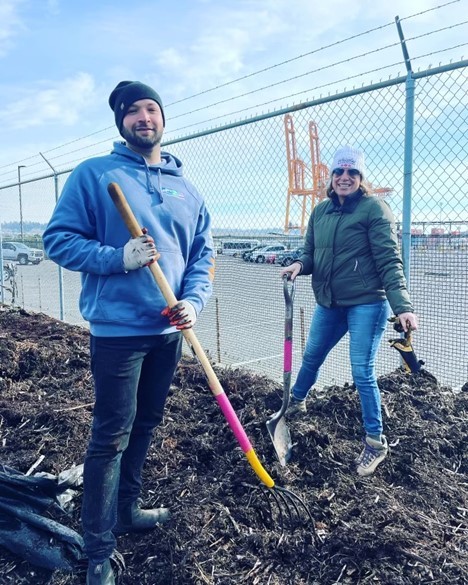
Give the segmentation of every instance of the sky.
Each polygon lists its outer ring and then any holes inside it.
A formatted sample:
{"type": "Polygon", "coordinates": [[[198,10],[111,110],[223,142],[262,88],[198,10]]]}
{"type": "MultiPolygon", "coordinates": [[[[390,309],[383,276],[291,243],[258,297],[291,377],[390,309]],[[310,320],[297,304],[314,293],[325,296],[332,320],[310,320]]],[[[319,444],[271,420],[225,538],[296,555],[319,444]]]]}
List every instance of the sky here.
{"type": "Polygon", "coordinates": [[[468,54],[468,0],[370,0],[314,2],[310,0],[179,0],[172,2],[153,0],[134,0],[130,3],[116,0],[0,0],[0,123],[3,131],[0,152],[0,187],[16,182],[20,166],[22,181],[50,174],[50,164],[58,171],[70,169],[86,157],[108,153],[118,136],[107,97],[120,80],[138,80],[153,86],[163,98],[167,123],[164,139],[169,140],[337,92],[407,74],[394,17],[399,16],[414,70],[461,60],[468,54]]]}
{"type": "Polygon", "coordinates": [[[182,135],[314,97],[315,87],[374,69],[378,65],[398,63],[383,72],[384,77],[405,73],[394,18],[400,16],[406,38],[426,34],[424,38],[407,42],[411,58],[439,50],[443,53],[414,61],[416,66],[424,67],[462,58],[467,46],[445,51],[449,47],[467,42],[467,26],[455,26],[468,18],[468,0],[453,2],[437,10],[425,11],[448,2],[441,0],[357,0],[351,4],[342,0],[315,2],[308,0],[181,0],[172,3],[155,0],[134,0],[130,3],[112,0],[0,0],[0,114],[3,137],[0,153],[0,184],[14,180],[15,168],[30,156],[48,152],[72,141],[79,141],[80,148],[101,141],[103,151],[108,148],[106,141],[117,137],[113,116],[107,102],[109,94],[119,81],[126,79],[143,81],[158,89],[166,106],[167,136],[182,135]],[[338,65],[330,65],[367,52],[369,56],[338,65]],[[452,27],[439,33],[427,34],[442,27],[452,27]],[[408,16],[421,12],[425,14],[405,20],[408,16]],[[342,42],[353,35],[362,35],[350,41],[342,42]],[[375,28],[375,33],[361,34],[375,28]]]}

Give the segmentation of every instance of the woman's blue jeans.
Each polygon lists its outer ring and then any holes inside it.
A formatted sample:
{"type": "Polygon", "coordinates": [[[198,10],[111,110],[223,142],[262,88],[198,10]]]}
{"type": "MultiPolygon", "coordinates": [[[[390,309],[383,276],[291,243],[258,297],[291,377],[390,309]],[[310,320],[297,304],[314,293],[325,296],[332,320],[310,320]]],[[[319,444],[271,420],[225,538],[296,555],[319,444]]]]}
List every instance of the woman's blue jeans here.
{"type": "Polygon", "coordinates": [[[358,305],[347,307],[334,307],[328,308],[317,305],[312,320],[301,367],[292,391],[294,397],[300,400],[305,399],[318,378],[319,370],[329,353],[346,333],[349,332],[349,352],[353,379],[360,396],[363,423],[366,434],[379,436],[382,432],[381,400],[375,372],[375,362],[376,354],[386,327],[390,311],[387,300],[375,303],[358,305]]]}
{"type": "Polygon", "coordinates": [[[181,334],[177,332],[165,335],[109,338],[91,336],[91,365],[95,389],[95,399],[91,436],[84,462],[84,485],[82,511],[82,521],[86,553],[92,562],[101,562],[109,557],[116,545],[116,540],[112,532],[117,518],[117,509],[138,499],[141,488],[141,473],[155,428],[162,421],[164,406],[174,374],[181,355],[181,334]]]}

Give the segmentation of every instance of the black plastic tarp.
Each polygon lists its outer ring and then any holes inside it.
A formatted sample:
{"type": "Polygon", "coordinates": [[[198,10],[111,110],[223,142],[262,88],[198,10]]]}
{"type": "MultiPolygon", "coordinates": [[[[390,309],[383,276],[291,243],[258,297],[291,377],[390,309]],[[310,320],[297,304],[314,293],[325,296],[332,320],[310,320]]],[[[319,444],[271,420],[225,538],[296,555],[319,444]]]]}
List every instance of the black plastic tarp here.
{"type": "Polygon", "coordinates": [[[59,503],[60,495],[70,488],[70,483],[46,477],[25,475],[9,467],[0,464],[0,545],[33,564],[53,570],[58,569],[73,571],[84,560],[83,540],[77,532],[67,527],[66,523],[69,518],[67,513],[59,503]]]}

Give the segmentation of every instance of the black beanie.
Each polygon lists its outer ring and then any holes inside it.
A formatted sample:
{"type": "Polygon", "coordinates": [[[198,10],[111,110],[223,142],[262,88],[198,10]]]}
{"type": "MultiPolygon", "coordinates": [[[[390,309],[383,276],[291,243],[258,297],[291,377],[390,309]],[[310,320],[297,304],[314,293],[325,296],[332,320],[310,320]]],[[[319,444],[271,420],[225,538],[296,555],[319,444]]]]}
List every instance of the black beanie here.
{"type": "Polygon", "coordinates": [[[158,93],[150,87],[138,81],[121,81],[112,92],[109,97],[109,105],[114,112],[116,125],[120,133],[123,120],[130,106],[136,101],[143,99],[150,99],[156,102],[159,106],[161,110],[164,127],[165,125],[165,119],[162,101],[158,93]]]}

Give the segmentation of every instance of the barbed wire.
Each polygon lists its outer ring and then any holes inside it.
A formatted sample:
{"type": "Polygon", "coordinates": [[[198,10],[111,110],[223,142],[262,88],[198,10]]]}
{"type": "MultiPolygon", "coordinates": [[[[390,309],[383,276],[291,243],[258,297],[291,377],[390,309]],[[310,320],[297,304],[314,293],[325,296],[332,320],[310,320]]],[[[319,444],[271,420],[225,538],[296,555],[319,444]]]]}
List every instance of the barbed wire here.
{"type": "MultiPolygon", "coordinates": [[[[252,106],[244,107],[240,110],[234,111],[212,118],[184,126],[171,132],[179,132],[195,126],[202,125],[227,117],[231,117],[248,110],[261,108],[285,99],[289,99],[327,87],[348,81],[381,71],[397,65],[402,65],[401,61],[397,61],[397,62],[379,67],[365,72],[346,77],[320,85],[314,87],[306,90],[302,90],[293,94],[289,94],[286,98],[282,97],[277,98],[252,106]]],[[[468,45],[468,42],[447,48],[442,51],[431,52],[412,58],[412,61],[416,61],[421,59],[441,52],[456,49],[468,45]]]]}
{"type": "MultiPolygon", "coordinates": [[[[343,64],[351,62],[358,59],[363,58],[400,45],[400,41],[395,42],[376,49],[359,54],[312,70],[268,85],[263,87],[259,88],[213,103],[172,117],[172,120],[183,117],[232,101],[263,91],[271,89],[280,85],[294,81],[319,72],[324,71],[343,64]]],[[[407,39],[406,42],[419,39],[430,35],[457,27],[468,23],[468,21],[459,23],[407,39]]]]}
{"type": "MultiPolygon", "coordinates": [[[[283,96],[272,100],[237,110],[197,122],[183,126],[170,132],[169,134],[183,131],[198,126],[202,126],[206,129],[206,125],[220,120],[224,118],[228,118],[232,119],[235,115],[243,113],[249,110],[263,108],[284,99],[283,96]]],[[[314,91],[338,84],[347,82],[358,78],[362,78],[363,73],[359,73],[355,75],[345,77],[338,80],[326,83],[307,90],[302,90],[293,94],[289,94],[286,98],[290,99],[296,97],[305,93],[314,91]]],[[[399,61],[394,63],[375,68],[364,73],[367,75],[377,73],[395,66],[403,64],[399,61]]],[[[416,61],[433,55],[438,54],[443,51],[435,51],[422,54],[413,58],[412,61],[416,61]]],[[[81,162],[84,158],[80,158],[62,163],[68,170],[76,162],[81,162]]],[[[468,42],[452,46],[443,50],[448,51],[468,45],[468,42]]],[[[109,150],[105,150],[94,154],[91,156],[100,156],[108,154],[109,150]]],[[[77,152],[84,149],[76,149],[78,150],[66,152],[63,156],[77,152]]],[[[177,140],[177,136],[169,139],[172,142],[177,140]]],[[[373,85],[373,80],[371,80],[369,85],[373,85]]],[[[105,142],[106,141],[102,141],[95,145],[105,142]]],[[[168,136],[166,136],[166,143],[168,140],[168,136]]],[[[401,74],[398,72],[397,77],[401,74]]],[[[344,91],[347,91],[345,86],[344,91]]]]}

